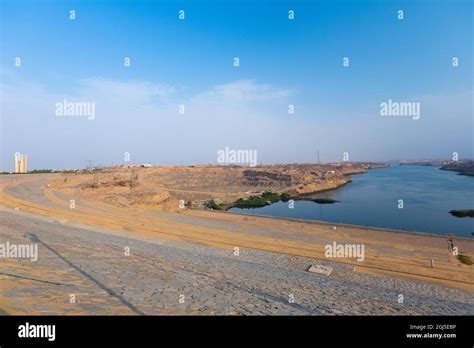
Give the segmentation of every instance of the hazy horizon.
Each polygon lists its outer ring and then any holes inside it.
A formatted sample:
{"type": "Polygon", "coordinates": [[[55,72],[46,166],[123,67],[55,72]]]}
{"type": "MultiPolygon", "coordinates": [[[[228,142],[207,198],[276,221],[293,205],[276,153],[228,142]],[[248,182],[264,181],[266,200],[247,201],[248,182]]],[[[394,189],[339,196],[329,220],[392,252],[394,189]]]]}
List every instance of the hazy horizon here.
{"type": "Polygon", "coordinates": [[[320,162],[341,162],[346,151],[351,162],[384,162],[404,160],[451,159],[453,152],[459,153],[459,160],[473,158],[472,5],[471,1],[403,1],[396,3],[373,1],[259,1],[230,1],[223,3],[212,1],[175,2],[123,1],[114,2],[44,1],[41,6],[30,6],[35,2],[6,0],[1,3],[1,60],[0,64],[1,138],[0,171],[12,171],[14,152],[28,154],[28,169],[84,169],[90,161],[97,165],[124,164],[124,154],[129,153],[132,161],[162,165],[216,164],[216,152],[223,148],[257,150],[259,164],[316,163],[318,149],[320,162]],[[389,101],[420,104],[420,118],[381,116],[381,104],[389,101]],[[94,103],[94,116],[57,116],[57,103],[94,103]],[[349,58],[349,66],[342,65],[344,57],[349,58]],[[294,19],[289,20],[289,10],[294,10],[294,19]],[[179,19],[180,9],[185,11],[184,19],[179,19]],[[401,8],[404,16],[401,21],[397,16],[401,8]],[[75,10],[75,19],[70,19],[70,10],[75,10]],[[289,105],[294,105],[294,114],[289,114],[289,105]],[[123,66],[128,56],[131,66],[123,66]],[[21,66],[15,66],[17,58],[21,58],[21,66]],[[240,67],[233,66],[238,56],[240,67]],[[454,56],[460,65],[453,66],[454,56]]]}
{"type": "MultiPolygon", "coordinates": [[[[408,161],[408,162],[441,161],[452,161],[449,159],[398,159],[400,160],[374,161],[351,161],[343,162],[345,161],[323,162],[309,162],[265,163],[259,163],[255,166],[250,166],[247,164],[233,164],[207,163],[178,163],[174,164],[154,163],[135,161],[132,160],[127,162],[122,161],[122,163],[111,163],[107,164],[103,163],[97,163],[93,161],[88,161],[88,163],[82,167],[54,168],[41,167],[35,168],[28,167],[28,171],[39,170],[51,170],[59,172],[65,170],[86,170],[90,168],[109,168],[117,166],[126,166],[135,165],[139,166],[144,165],[150,165],[154,167],[164,166],[162,167],[183,166],[204,166],[208,165],[217,166],[236,166],[249,167],[250,169],[261,166],[270,166],[301,165],[331,165],[341,163],[351,163],[355,164],[360,163],[389,164],[399,164],[408,161]]],[[[473,161],[472,158],[458,160],[461,161],[473,161]]],[[[10,173],[13,171],[5,171],[10,173]]]]}

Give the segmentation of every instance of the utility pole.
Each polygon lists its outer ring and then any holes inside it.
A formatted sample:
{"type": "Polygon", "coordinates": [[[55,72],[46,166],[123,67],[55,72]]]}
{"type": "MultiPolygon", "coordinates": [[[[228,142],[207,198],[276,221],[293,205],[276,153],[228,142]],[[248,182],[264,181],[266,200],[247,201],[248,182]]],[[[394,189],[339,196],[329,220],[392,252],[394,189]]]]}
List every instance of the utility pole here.
{"type": "Polygon", "coordinates": [[[91,160],[87,160],[87,163],[86,170],[88,170],[92,169],[93,165],[93,161],[91,160]]]}
{"type": "Polygon", "coordinates": [[[317,163],[320,164],[320,158],[319,149],[317,149],[317,163]]]}
{"type": "Polygon", "coordinates": [[[136,185],[136,180],[135,169],[136,168],[132,167],[131,172],[131,182],[130,189],[132,190],[134,189],[136,185]]]}
{"type": "Polygon", "coordinates": [[[96,188],[97,189],[99,184],[98,175],[98,173],[96,172],[94,172],[94,186],[93,184],[94,188],[96,188]]]}

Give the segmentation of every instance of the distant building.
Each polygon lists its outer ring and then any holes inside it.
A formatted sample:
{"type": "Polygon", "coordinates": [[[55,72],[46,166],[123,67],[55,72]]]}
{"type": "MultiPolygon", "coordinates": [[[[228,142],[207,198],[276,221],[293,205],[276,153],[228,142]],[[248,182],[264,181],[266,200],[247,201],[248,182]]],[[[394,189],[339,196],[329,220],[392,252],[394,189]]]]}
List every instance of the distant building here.
{"type": "Polygon", "coordinates": [[[28,169],[27,168],[27,155],[25,154],[21,154],[17,152],[14,156],[14,173],[27,173],[28,169]]]}
{"type": "Polygon", "coordinates": [[[135,164],[130,164],[126,166],[129,168],[148,168],[152,167],[152,164],[139,164],[133,163],[135,164]]]}

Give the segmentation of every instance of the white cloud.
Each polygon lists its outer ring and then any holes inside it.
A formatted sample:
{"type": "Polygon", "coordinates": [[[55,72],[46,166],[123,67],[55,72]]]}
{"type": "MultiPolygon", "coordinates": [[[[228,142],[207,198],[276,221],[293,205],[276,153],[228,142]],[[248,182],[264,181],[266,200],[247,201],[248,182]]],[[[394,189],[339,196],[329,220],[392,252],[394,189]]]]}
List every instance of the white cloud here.
{"type": "Polygon", "coordinates": [[[190,162],[214,162],[216,149],[228,146],[235,146],[256,148],[263,131],[270,136],[281,137],[299,129],[288,130],[287,119],[274,120],[276,115],[287,115],[286,98],[293,93],[288,90],[276,88],[269,84],[260,84],[253,80],[237,81],[216,86],[190,96],[183,96],[181,89],[165,84],[159,84],[146,81],[119,81],[97,77],[81,80],[69,86],[67,93],[52,93],[39,83],[20,81],[4,81],[0,86],[3,98],[2,111],[5,127],[1,130],[6,152],[1,155],[3,163],[9,163],[9,153],[17,151],[30,154],[30,165],[37,167],[82,167],[86,159],[102,158],[101,162],[112,161],[113,156],[120,159],[123,151],[133,152],[148,162],[165,161],[169,163],[179,163],[181,159],[190,162]],[[64,99],[71,101],[85,101],[97,103],[94,121],[83,118],[60,118],[55,115],[55,104],[64,99]],[[185,104],[186,110],[184,116],[178,113],[178,104],[185,104]]]}
{"type": "Polygon", "coordinates": [[[83,97],[87,97],[103,101],[108,100],[112,100],[116,102],[140,104],[150,103],[157,100],[155,98],[165,98],[170,96],[175,92],[175,88],[169,85],[152,83],[147,81],[120,81],[97,77],[80,80],[79,83],[78,94],[83,97]]]}
{"type": "Polygon", "coordinates": [[[253,80],[240,80],[216,86],[212,89],[199,94],[192,98],[192,101],[199,102],[205,101],[210,102],[219,102],[223,101],[232,102],[247,102],[260,101],[283,100],[294,94],[294,91],[287,89],[281,89],[269,84],[260,84],[253,80]]]}
{"type": "Polygon", "coordinates": [[[14,74],[0,84],[2,99],[1,111],[4,121],[1,133],[2,138],[1,169],[11,169],[11,154],[17,151],[29,154],[31,167],[83,167],[87,158],[106,164],[121,160],[124,150],[133,153],[136,158],[145,162],[169,164],[215,162],[216,151],[226,147],[258,150],[258,158],[266,163],[281,162],[315,161],[318,148],[324,161],[340,160],[342,152],[349,151],[353,160],[374,160],[428,157],[435,157],[455,151],[472,156],[473,121],[472,116],[472,92],[447,95],[432,95],[412,99],[421,101],[421,120],[383,118],[378,113],[379,101],[373,101],[373,110],[344,110],[344,106],[310,101],[296,104],[296,114],[288,115],[288,104],[295,102],[296,91],[250,80],[240,80],[218,85],[190,96],[182,94],[182,88],[146,81],[120,81],[97,77],[80,80],[64,94],[50,92],[43,84],[15,80],[14,74]],[[55,103],[64,99],[89,101],[97,103],[95,120],[58,118],[54,115],[55,103]],[[185,104],[185,115],[178,114],[178,104],[185,104]]]}

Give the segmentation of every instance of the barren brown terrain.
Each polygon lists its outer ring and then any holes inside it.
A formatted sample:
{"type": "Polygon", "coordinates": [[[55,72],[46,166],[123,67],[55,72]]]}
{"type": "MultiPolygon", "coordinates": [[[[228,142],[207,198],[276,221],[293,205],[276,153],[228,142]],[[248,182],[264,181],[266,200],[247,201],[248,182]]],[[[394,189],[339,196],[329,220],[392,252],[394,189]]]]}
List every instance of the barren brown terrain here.
{"type": "MultiPolygon", "coordinates": [[[[369,164],[351,165],[336,164],[331,166],[311,165],[248,167],[220,167],[210,166],[135,168],[117,167],[89,173],[1,176],[0,181],[0,202],[6,212],[14,215],[19,223],[23,217],[34,217],[53,224],[58,236],[62,236],[60,231],[68,227],[99,230],[103,234],[162,243],[170,243],[175,246],[192,245],[232,259],[232,267],[236,267],[234,253],[236,248],[259,264],[268,258],[272,264],[282,262],[306,281],[319,281],[327,276],[309,273],[306,269],[312,264],[330,265],[335,271],[326,278],[341,281],[340,290],[350,283],[360,302],[365,294],[378,293],[388,284],[403,284],[402,288],[416,288],[421,287],[433,294],[425,298],[428,307],[423,310],[393,309],[396,305],[396,294],[401,292],[397,285],[392,285],[394,304],[385,298],[373,313],[442,313],[441,308],[428,311],[446,296],[462,298],[464,308],[471,313],[474,303],[474,267],[461,263],[451,252],[448,242],[450,238],[464,255],[474,257],[474,240],[424,234],[417,234],[348,225],[244,215],[203,209],[203,202],[212,199],[227,202],[266,191],[290,193],[294,197],[304,196],[313,192],[333,188],[350,181],[348,173],[363,172],[370,168],[369,164]],[[365,260],[360,262],[353,258],[326,259],[324,245],[334,243],[365,244],[365,260]],[[180,199],[188,204],[180,207],[180,199]],[[458,291],[459,295],[454,296],[451,291],[458,291]],[[371,282],[384,285],[370,286],[371,282]]],[[[10,264],[2,261],[2,294],[15,293],[12,288],[20,286],[6,273],[44,279],[61,283],[66,278],[75,285],[75,279],[66,271],[58,273],[32,266],[23,267],[14,262],[10,264]]],[[[106,242],[97,241],[92,256],[94,268],[101,264],[100,251],[107,249],[106,242]]],[[[141,280],[141,267],[149,263],[146,258],[137,261],[132,271],[141,280]]],[[[267,285],[273,282],[283,284],[287,281],[270,272],[265,276],[267,285]]],[[[4,295],[0,306],[13,312],[21,312],[4,295]]],[[[72,257],[81,251],[69,242],[61,242],[70,246],[64,251],[72,257]]],[[[63,306],[48,298],[53,313],[63,312],[63,306]]],[[[349,307],[340,313],[362,313],[356,304],[354,308],[349,307]]],[[[307,288],[308,308],[319,303],[311,304],[310,293],[318,288],[307,288]]],[[[242,284],[258,280],[255,275],[242,278],[242,284]]],[[[239,279],[243,271],[232,269],[232,279],[239,279]]],[[[202,267],[199,258],[191,263],[193,269],[202,267]]],[[[2,228],[13,228],[13,224],[2,219],[2,228]]],[[[174,308],[159,313],[184,313],[174,308]]],[[[152,309],[143,309],[142,313],[157,313],[152,309]]],[[[132,286],[149,283],[148,278],[132,286]]],[[[344,301],[342,292],[336,301],[344,301]]],[[[242,295],[241,301],[245,304],[247,295],[242,295]]],[[[162,257],[157,253],[148,260],[162,257]]],[[[419,290],[409,290],[413,297],[419,290]]],[[[81,313],[75,306],[71,313],[81,313]]],[[[228,313],[222,309],[211,313],[228,313]]],[[[92,303],[101,302],[96,298],[91,298],[92,303]]],[[[59,237],[53,237],[51,243],[57,242],[59,237]]],[[[123,303],[115,313],[123,311],[123,303]]],[[[424,297],[417,297],[417,301],[424,301],[424,297]]],[[[272,313],[265,310],[254,313],[272,313]]],[[[214,286],[207,281],[204,286],[214,286]]],[[[64,231],[64,239],[70,234],[64,231]]],[[[287,313],[286,309],[275,313],[287,313]]],[[[120,252],[115,256],[120,260],[120,252]]],[[[243,312],[231,310],[235,314],[243,312]]],[[[86,257],[81,264],[88,262],[86,257]]]]}
{"type": "Polygon", "coordinates": [[[232,203],[238,199],[260,194],[267,191],[278,193],[288,193],[291,197],[298,198],[309,196],[313,193],[335,188],[351,181],[349,174],[362,173],[372,168],[384,166],[383,164],[367,163],[343,163],[318,165],[313,164],[275,165],[254,167],[236,166],[223,166],[203,165],[179,167],[160,167],[142,168],[138,166],[124,166],[103,169],[92,174],[78,174],[61,183],[54,183],[64,192],[74,195],[80,195],[84,198],[98,200],[119,207],[139,207],[169,211],[179,211],[181,199],[188,207],[202,208],[204,203],[212,199],[218,203],[232,203]]]}

